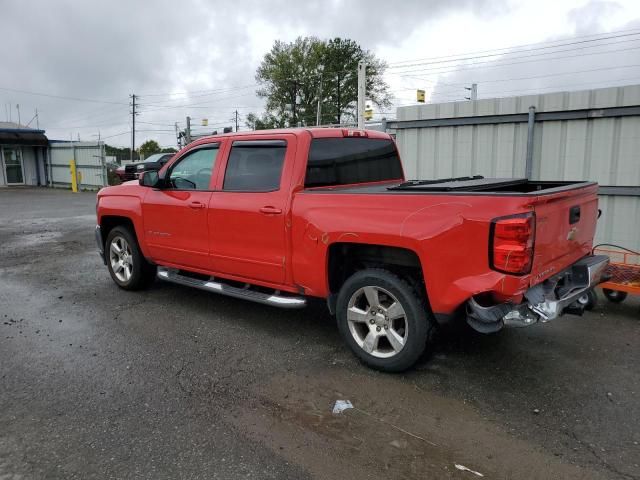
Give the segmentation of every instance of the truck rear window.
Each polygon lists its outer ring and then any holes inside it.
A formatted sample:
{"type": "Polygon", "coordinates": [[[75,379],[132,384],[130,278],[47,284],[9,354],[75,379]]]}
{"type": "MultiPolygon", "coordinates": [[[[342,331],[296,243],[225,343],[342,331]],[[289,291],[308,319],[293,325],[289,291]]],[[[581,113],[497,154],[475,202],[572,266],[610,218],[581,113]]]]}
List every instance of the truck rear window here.
{"type": "Polygon", "coordinates": [[[333,186],[402,179],[403,175],[400,161],[395,145],[391,140],[349,137],[345,138],[322,138],[312,140],[310,150],[305,181],[305,187],[333,186]]]}

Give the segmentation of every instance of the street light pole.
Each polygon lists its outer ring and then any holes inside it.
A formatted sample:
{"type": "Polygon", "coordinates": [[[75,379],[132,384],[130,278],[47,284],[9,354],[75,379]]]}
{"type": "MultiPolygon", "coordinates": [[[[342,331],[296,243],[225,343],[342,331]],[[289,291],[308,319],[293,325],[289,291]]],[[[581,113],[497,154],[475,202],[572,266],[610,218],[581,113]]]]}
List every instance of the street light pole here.
{"type": "Polygon", "coordinates": [[[366,82],[366,64],[363,60],[358,63],[358,88],[357,111],[357,129],[364,129],[365,121],[364,115],[365,113],[366,82]]]}

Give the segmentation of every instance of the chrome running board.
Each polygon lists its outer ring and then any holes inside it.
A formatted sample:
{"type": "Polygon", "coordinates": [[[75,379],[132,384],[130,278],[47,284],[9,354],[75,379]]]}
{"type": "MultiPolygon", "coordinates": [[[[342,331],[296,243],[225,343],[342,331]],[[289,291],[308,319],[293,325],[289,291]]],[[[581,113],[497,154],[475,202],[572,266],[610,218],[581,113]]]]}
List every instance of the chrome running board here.
{"type": "Polygon", "coordinates": [[[283,308],[301,308],[307,305],[305,297],[280,295],[277,291],[272,294],[251,290],[251,286],[247,284],[242,288],[231,286],[215,280],[212,276],[207,280],[202,280],[183,275],[176,270],[159,267],[157,277],[162,280],[228,296],[283,308]]]}

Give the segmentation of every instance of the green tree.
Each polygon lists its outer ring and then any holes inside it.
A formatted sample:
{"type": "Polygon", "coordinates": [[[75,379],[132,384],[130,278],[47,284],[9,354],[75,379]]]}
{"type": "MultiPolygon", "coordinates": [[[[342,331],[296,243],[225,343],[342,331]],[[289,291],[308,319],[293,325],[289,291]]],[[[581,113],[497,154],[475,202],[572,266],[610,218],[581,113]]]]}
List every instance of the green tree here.
{"type": "Polygon", "coordinates": [[[315,37],[297,38],[292,44],[276,41],[270,52],[266,54],[256,73],[256,79],[261,85],[257,92],[258,96],[266,99],[265,113],[261,118],[252,113],[247,116],[247,127],[258,129],[302,125],[316,125],[317,101],[320,97],[322,108],[321,124],[355,121],[357,113],[357,64],[363,59],[367,65],[367,98],[377,107],[386,107],[391,104],[388,86],[382,76],[387,65],[352,40],[339,38],[321,40],[315,37]]]}
{"type": "Polygon", "coordinates": [[[247,127],[253,130],[261,130],[266,129],[281,128],[285,126],[273,114],[267,113],[260,117],[253,113],[249,113],[246,117],[245,124],[247,127]]]}
{"type": "MultiPolygon", "coordinates": [[[[105,144],[105,152],[106,156],[111,156],[115,157],[118,164],[124,159],[131,159],[131,152],[129,147],[115,147],[105,144]]],[[[134,152],[134,159],[139,158],[136,152],[134,152]]]]}
{"type": "Polygon", "coordinates": [[[138,151],[141,157],[147,158],[151,155],[158,153],[161,151],[159,144],[154,140],[148,140],[139,147],[138,151]]]}
{"type": "Polygon", "coordinates": [[[159,153],[176,153],[178,150],[176,148],[170,147],[164,147],[166,148],[162,148],[159,153]]]}

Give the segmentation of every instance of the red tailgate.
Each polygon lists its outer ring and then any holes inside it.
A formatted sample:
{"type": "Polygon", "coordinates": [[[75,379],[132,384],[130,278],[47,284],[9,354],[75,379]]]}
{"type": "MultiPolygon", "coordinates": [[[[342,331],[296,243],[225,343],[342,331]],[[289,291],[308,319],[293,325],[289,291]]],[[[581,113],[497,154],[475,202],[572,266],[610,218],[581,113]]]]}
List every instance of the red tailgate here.
{"type": "Polygon", "coordinates": [[[531,274],[531,286],[564,269],[582,257],[590,253],[597,223],[598,211],[597,184],[589,185],[547,195],[542,195],[536,198],[533,205],[536,216],[536,224],[533,268],[531,274]]]}

